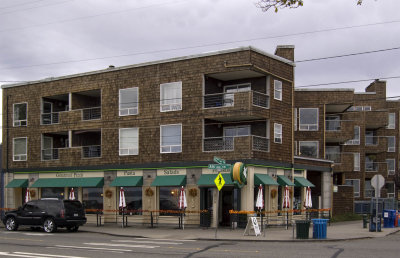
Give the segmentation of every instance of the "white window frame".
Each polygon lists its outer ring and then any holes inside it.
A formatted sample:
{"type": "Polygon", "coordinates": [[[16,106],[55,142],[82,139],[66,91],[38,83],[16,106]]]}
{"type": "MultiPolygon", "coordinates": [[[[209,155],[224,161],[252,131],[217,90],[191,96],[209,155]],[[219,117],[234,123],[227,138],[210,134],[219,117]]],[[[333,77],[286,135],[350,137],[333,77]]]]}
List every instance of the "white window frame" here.
{"type": "Polygon", "coordinates": [[[386,128],[389,129],[395,129],[396,125],[395,127],[396,121],[396,113],[388,113],[388,124],[386,128]]]}
{"type": "Polygon", "coordinates": [[[160,84],[160,112],[166,112],[177,111],[182,110],[182,81],[176,81],[178,82],[173,82],[160,84]],[[174,87],[172,86],[177,85],[179,88],[180,86],[180,97],[173,99],[173,103],[165,104],[163,104],[163,100],[164,101],[167,99],[163,99],[163,90],[168,87],[174,87]]]}
{"type": "Polygon", "coordinates": [[[139,88],[137,87],[133,87],[129,88],[119,89],[119,116],[123,116],[136,115],[139,113],[139,88]],[[122,108],[121,109],[121,104],[124,104],[122,103],[121,102],[121,95],[122,95],[127,91],[136,91],[136,100],[133,99],[132,102],[128,102],[134,104],[135,102],[137,106],[136,107],[122,108]]]}
{"type": "Polygon", "coordinates": [[[358,138],[356,138],[349,140],[344,144],[347,145],[360,145],[360,126],[355,126],[354,129],[355,132],[358,128],[358,138]]]}
{"type": "Polygon", "coordinates": [[[182,151],[182,124],[169,124],[167,125],[161,125],[160,128],[160,153],[181,153],[182,151]],[[168,126],[180,126],[180,145],[162,145],[162,141],[163,137],[162,132],[163,132],[162,128],[166,127],[170,127],[168,126]],[[179,150],[173,151],[171,149],[175,147],[180,147],[179,150]],[[169,151],[163,151],[163,148],[169,148],[169,151]]]}
{"type": "Polygon", "coordinates": [[[26,102],[21,102],[19,103],[14,103],[13,106],[13,127],[17,127],[26,126],[28,125],[28,103],[26,102]],[[15,117],[15,105],[22,105],[20,104],[25,104],[26,106],[26,119],[22,120],[16,120],[15,117]]]}
{"type": "Polygon", "coordinates": [[[394,175],[395,173],[395,159],[386,159],[387,167],[387,169],[388,175],[394,175]],[[389,164],[391,161],[393,164],[393,169],[390,169],[389,164]]]}
{"type": "Polygon", "coordinates": [[[274,80],[274,99],[277,100],[282,101],[283,97],[283,87],[282,82],[278,80],[274,80]]]}
{"type": "Polygon", "coordinates": [[[396,148],[396,137],[394,136],[387,136],[387,140],[388,146],[387,152],[395,152],[396,148]],[[389,146],[389,141],[390,143],[389,139],[393,139],[393,145],[395,146],[389,146]]]}
{"type": "Polygon", "coordinates": [[[360,153],[353,153],[353,155],[354,171],[360,171],[361,164],[360,161],[360,153]],[[357,161],[359,162],[356,162],[357,161]]]}
{"type": "MultiPolygon", "coordinates": [[[[316,157],[309,157],[312,158],[319,158],[319,141],[299,141],[299,150],[300,156],[303,156],[301,152],[301,149],[302,143],[316,143],[316,151],[317,149],[316,157]]],[[[308,157],[310,156],[305,156],[308,157]]]]}
{"type": "Polygon", "coordinates": [[[137,127],[133,127],[135,128],[120,128],[119,131],[119,155],[121,156],[138,155],[139,153],[139,128],[137,127]],[[130,130],[136,130],[136,135],[132,137],[136,137],[137,139],[137,146],[131,146],[128,148],[121,148],[121,131],[127,131],[130,130]]]}
{"type": "Polygon", "coordinates": [[[13,161],[27,161],[28,144],[28,138],[26,137],[15,137],[17,138],[13,138],[13,161]],[[16,155],[15,152],[15,141],[19,139],[25,139],[25,152],[24,154],[20,154],[16,155]]]}
{"type": "Polygon", "coordinates": [[[360,179],[346,179],[345,182],[346,180],[346,185],[350,185],[353,186],[353,191],[354,197],[360,197],[360,179]],[[353,183],[354,181],[358,181],[358,188],[356,191],[355,185],[353,183]],[[347,182],[352,182],[349,184],[347,184],[347,182]]]}
{"type": "Polygon", "coordinates": [[[387,191],[387,197],[389,198],[393,198],[395,197],[396,189],[396,184],[393,182],[386,182],[386,184],[392,184],[393,186],[393,192],[388,192],[388,188],[385,184],[385,187],[387,191]]]}
{"type": "Polygon", "coordinates": [[[282,144],[283,141],[283,137],[282,124],[276,123],[274,123],[274,143],[277,143],[282,144]]]}
{"type": "Polygon", "coordinates": [[[299,108],[299,131],[318,131],[319,117],[319,109],[317,108],[299,108]],[[306,111],[304,110],[316,110],[316,123],[314,124],[302,124],[301,122],[302,114],[301,116],[302,111],[306,111]]]}

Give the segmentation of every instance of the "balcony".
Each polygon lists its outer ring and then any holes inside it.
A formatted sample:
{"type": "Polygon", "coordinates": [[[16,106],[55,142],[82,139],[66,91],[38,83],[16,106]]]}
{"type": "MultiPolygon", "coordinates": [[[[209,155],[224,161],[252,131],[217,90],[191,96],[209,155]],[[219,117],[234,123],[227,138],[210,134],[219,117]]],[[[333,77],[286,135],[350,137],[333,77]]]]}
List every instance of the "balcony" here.
{"type": "Polygon", "coordinates": [[[338,143],[345,142],[354,138],[354,121],[352,120],[326,120],[325,123],[325,141],[329,143],[338,143]]]}
{"type": "Polygon", "coordinates": [[[333,158],[340,159],[340,163],[336,163],[336,161],[333,168],[334,170],[334,172],[353,172],[354,170],[354,157],[353,153],[343,153],[343,152],[339,154],[340,156],[340,158],[336,156],[338,154],[332,154],[335,156],[330,158],[333,158]]]}
{"type": "Polygon", "coordinates": [[[95,107],[91,108],[88,108],[82,109],[82,119],[83,121],[92,120],[101,119],[101,107],[95,107]]]}
{"type": "Polygon", "coordinates": [[[371,153],[377,153],[386,152],[388,149],[388,145],[387,147],[388,142],[387,137],[381,136],[383,137],[377,136],[366,136],[365,139],[365,148],[366,152],[371,153]]]}
{"type": "Polygon", "coordinates": [[[68,111],[69,109],[69,95],[67,94],[63,94],[61,95],[57,95],[45,97],[42,98],[41,103],[41,124],[44,125],[58,124],[60,122],[59,120],[60,112],[68,111]]]}
{"type": "Polygon", "coordinates": [[[58,148],[56,149],[43,149],[42,152],[42,160],[46,161],[51,160],[59,160],[59,150],[58,148]]]}
{"type": "MultiPolygon", "coordinates": [[[[238,137],[212,137],[208,138],[204,138],[204,151],[206,152],[229,151],[234,151],[235,149],[235,138],[239,138],[238,137]]],[[[250,141],[251,150],[268,152],[269,150],[269,140],[268,138],[259,136],[252,135],[250,136],[241,136],[240,138],[245,138],[250,141]]]]}
{"type": "Polygon", "coordinates": [[[64,132],[46,133],[42,134],[42,140],[41,147],[42,145],[41,154],[42,160],[44,161],[59,160],[60,158],[60,150],[63,149],[67,149],[69,146],[69,140],[68,133],[69,132],[65,131],[64,132]]]}
{"type": "Polygon", "coordinates": [[[82,157],[85,158],[97,158],[101,157],[101,145],[92,145],[90,146],[82,146],[82,157]]]}
{"type": "Polygon", "coordinates": [[[59,116],[60,112],[54,112],[50,113],[47,113],[41,114],[41,124],[44,125],[59,124],[59,116]]]}
{"type": "Polygon", "coordinates": [[[371,111],[367,112],[364,112],[365,118],[365,125],[366,129],[376,129],[386,127],[388,123],[388,112],[386,111],[371,111]]]}
{"type": "Polygon", "coordinates": [[[101,119],[101,89],[92,90],[74,93],[71,94],[72,101],[71,106],[71,111],[75,111],[80,110],[81,112],[81,117],[82,121],[94,120],[101,119]]]}
{"type": "Polygon", "coordinates": [[[84,158],[97,158],[101,157],[102,152],[101,151],[101,130],[99,129],[94,129],[92,130],[83,130],[73,131],[72,134],[72,147],[75,148],[81,148],[81,157],[84,158]]]}

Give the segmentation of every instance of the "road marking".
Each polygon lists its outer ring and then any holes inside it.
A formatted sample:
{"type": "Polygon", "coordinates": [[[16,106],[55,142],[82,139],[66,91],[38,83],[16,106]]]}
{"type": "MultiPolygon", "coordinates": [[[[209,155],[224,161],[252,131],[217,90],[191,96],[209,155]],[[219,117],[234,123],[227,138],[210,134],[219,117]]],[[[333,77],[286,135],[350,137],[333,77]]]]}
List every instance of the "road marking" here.
{"type": "Polygon", "coordinates": [[[171,239],[163,239],[147,238],[133,238],[136,239],[141,239],[150,240],[165,241],[173,241],[182,242],[180,241],[185,242],[193,242],[197,240],[187,240],[171,239]]]}
{"type": "MultiPolygon", "coordinates": [[[[73,246],[56,245],[55,247],[66,248],[73,248],[80,249],[97,250],[114,251],[124,251],[128,252],[133,250],[121,249],[117,249],[103,248],[89,247],[73,246]]],[[[47,248],[51,248],[53,247],[49,247],[47,248]]]]}
{"type": "Polygon", "coordinates": [[[22,234],[30,236],[51,236],[55,234],[43,233],[22,233],[22,234]]]}
{"type": "Polygon", "coordinates": [[[18,238],[1,237],[0,238],[0,239],[10,240],[14,240],[29,241],[37,241],[41,242],[45,240],[30,239],[18,238]]]}
{"type": "Polygon", "coordinates": [[[145,241],[133,240],[110,240],[114,242],[131,243],[138,243],[153,244],[170,245],[180,245],[184,243],[170,242],[151,241],[143,240],[145,241]]]}
{"type": "MultiPolygon", "coordinates": [[[[212,249],[205,250],[208,252],[225,252],[242,253],[258,253],[261,251],[255,250],[254,251],[248,250],[241,250],[223,249],[216,249],[212,248],[212,249]]],[[[167,247],[171,249],[186,250],[203,250],[200,248],[189,248],[171,247],[167,247]]]]}
{"type": "Polygon", "coordinates": [[[38,255],[47,257],[51,257],[68,258],[86,258],[86,257],[70,256],[55,255],[49,254],[44,254],[34,253],[18,252],[13,252],[16,254],[32,255],[36,255],[35,257],[39,256],[38,255]]]}
{"type": "Polygon", "coordinates": [[[122,244],[118,244],[102,243],[85,243],[83,244],[90,245],[98,245],[105,246],[120,247],[124,247],[141,248],[148,248],[150,249],[154,248],[159,247],[161,246],[156,246],[140,245],[136,245],[122,244]]]}

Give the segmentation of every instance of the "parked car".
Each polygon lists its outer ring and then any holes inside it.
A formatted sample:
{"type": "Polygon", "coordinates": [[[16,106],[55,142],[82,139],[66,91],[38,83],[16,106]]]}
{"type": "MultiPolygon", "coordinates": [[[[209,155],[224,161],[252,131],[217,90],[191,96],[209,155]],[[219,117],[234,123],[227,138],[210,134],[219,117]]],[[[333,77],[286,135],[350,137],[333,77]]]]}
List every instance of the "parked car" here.
{"type": "Polygon", "coordinates": [[[5,213],[3,220],[6,229],[10,231],[14,231],[18,229],[19,226],[29,226],[33,229],[38,228],[43,228],[44,231],[50,233],[55,231],[59,228],[65,227],[69,231],[74,232],[78,230],[80,226],[86,223],[85,211],[83,205],[78,200],[60,200],[56,198],[47,198],[43,199],[30,201],[17,209],[5,213]]]}

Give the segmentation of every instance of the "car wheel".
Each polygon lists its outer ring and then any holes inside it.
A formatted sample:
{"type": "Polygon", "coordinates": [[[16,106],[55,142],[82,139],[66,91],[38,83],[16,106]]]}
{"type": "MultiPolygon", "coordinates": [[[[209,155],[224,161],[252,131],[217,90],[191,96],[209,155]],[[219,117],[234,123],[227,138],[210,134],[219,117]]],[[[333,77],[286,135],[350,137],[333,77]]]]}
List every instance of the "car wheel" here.
{"type": "Polygon", "coordinates": [[[53,219],[49,218],[45,219],[45,220],[43,224],[43,228],[45,232],[50,233],[54,232],[56,229],[56,225],[53,219]]]}
{"type": "Polygon", "coordinates": [[[73,226],[71,227],[67,227],[67,230],[70,232],[77,232],[79,228],[79,226],[73,226]]]}
{"type": "Polygon", "coordinates": [[[7,218],[6,222],[6,226],[5,224],[7,230],[9,231],[13,231],[17,230],[18,226],[18,225],[14,217],[11,217],[7,218]]]}

